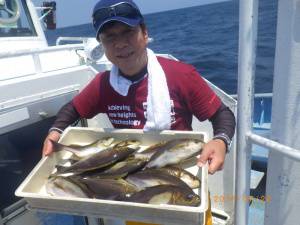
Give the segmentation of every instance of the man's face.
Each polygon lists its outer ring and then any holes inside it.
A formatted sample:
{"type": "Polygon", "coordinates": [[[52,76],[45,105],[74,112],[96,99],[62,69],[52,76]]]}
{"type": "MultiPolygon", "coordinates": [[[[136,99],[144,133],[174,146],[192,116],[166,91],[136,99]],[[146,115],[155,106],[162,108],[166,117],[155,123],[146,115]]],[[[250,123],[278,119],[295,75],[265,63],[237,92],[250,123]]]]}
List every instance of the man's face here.
{"type": "Polygon", "coordinates": [[[125,75],[133,75],[137,73],[146,66],[147,62],[147,55],[146,48],[148,40],[148,34],[146,30],[142,30],[141,26],[131,27],[127,25],[122,23],[116,22],[104,29],[100,34],[100,38],[104,47],[107,58],[122,71],[125,75]]]}

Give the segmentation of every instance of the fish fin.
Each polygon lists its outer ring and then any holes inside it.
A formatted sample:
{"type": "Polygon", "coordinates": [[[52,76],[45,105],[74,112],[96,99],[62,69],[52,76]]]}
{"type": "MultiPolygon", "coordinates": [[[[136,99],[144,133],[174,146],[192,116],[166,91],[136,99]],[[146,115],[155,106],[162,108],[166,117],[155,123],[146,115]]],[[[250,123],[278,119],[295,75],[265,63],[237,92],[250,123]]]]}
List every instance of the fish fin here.
{"type": "Polygon", "coordinates": [[[71,165],[76,163],[81,160],[77,159],[70,158],[68,161],[72,164],[71,165]]]}
{"type": "Polygon", "coordinates": [[[88,144],[82,145],[78,144],[74,144],[68,145],[68,147],[76,149],[79,149],[92,146],[96,145],[99,140],[96,140],[88,144]]]}
{"type": "Polygon", "coordinates": [[[63,150],[66,146],[50,139],[49,139],[53,146],[53,151],[56,152],[63,150]]]}
{"type": "Polygon", "coordinates": [[[56,174],[60,174],[65,173],[65,172],[68,167],[67,167],[60,165],[56,165],[55,167],[57,171],[56,174]]]}
{"type": "Polygon", "coordinates": [[[48,178],[49,179],[53,180],[57,178],[59,176],[57,172],[50,174],[48,178]]]}

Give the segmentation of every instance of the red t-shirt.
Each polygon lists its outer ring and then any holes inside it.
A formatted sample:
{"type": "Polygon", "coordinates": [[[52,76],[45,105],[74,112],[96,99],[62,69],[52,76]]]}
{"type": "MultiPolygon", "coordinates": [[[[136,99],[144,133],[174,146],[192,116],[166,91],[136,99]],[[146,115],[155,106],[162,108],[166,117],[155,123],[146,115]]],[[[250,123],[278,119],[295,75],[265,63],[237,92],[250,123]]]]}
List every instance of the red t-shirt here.
{"type": "MultiPolygon", "coordinates": [[[[146,123],[147,83],[147,75],[140,81],[131,85],[127,96],[122,96],[115,91],[110,84],[109,79],[109,72],[104,72],[96,76],[73,100],[73,104],[82,118],[91,118],[100,113],[106,113],[115,128],[127,128],[142,129],[146,123]]],[[[193,66],[169,59],[158,57],[158,60],[162,67],[165,73],[171,100],[171,130],[192,130],[192,115],[195,115],[201,121],[208,119],[217,111],[221,104],[220,100],[199,74],[193,66]]]]}

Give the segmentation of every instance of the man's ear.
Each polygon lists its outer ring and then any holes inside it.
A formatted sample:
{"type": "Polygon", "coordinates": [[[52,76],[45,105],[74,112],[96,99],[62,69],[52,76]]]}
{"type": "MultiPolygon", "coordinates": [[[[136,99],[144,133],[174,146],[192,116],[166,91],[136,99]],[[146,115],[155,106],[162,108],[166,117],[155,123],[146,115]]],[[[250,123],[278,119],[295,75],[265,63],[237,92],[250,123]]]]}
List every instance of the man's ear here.
{"type": "Polygon", "coordinates": [[[144,38],[148,40],[149,36],[148,35],[148,30],[146,29],[144,30],[143,31],[144,38]]]}

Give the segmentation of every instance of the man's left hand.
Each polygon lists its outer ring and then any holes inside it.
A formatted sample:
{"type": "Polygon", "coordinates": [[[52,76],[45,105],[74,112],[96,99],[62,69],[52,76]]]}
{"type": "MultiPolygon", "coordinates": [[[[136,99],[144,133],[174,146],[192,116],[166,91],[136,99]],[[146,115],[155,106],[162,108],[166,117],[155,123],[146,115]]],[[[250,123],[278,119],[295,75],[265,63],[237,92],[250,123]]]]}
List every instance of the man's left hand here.
{"type": "Polygon", "coordinates": [[[208,170],[210,174],[214,174],[216,171],[221,170],[223,169],[226,153],[226,145],[223,140],[219,139],[213,139],[204,145],[202,152],[199,159],[198,160],[198,166],[201,167],[206,164],[207,160],[209,164],[208,170]]]}

